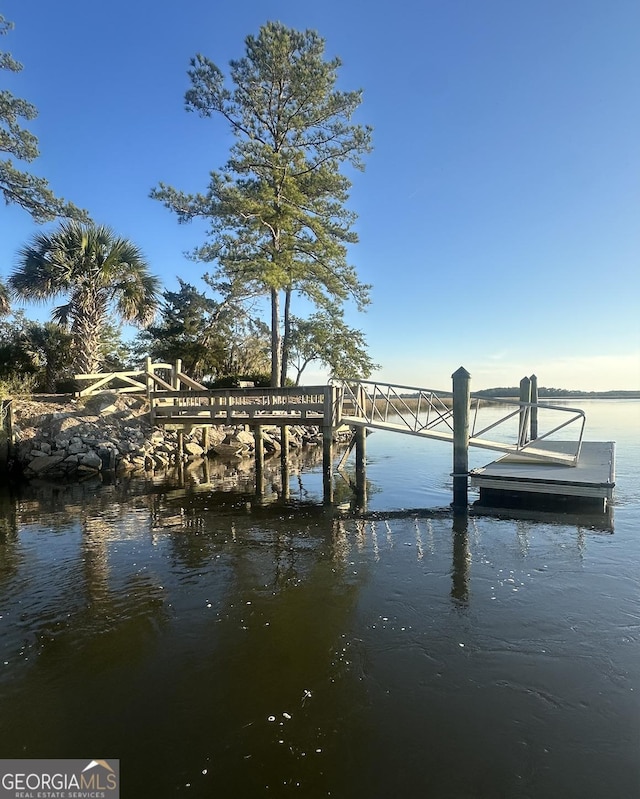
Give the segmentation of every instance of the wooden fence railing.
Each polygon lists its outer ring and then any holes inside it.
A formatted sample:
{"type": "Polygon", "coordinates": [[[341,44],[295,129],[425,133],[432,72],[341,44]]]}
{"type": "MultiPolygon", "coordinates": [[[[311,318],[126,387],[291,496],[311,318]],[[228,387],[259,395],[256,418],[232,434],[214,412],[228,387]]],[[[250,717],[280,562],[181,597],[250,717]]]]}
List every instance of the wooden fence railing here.
{"type": "Polygon", "coordinates": [[[150,358],[146,358],[145,369],[105,373],[79,374],[73,375],[76,381],[95,381],[83,389],[77,392],[75,396],[84,397],[106,392],[127,393],[143,393],[148,395],[155,389],[166,391],[173,391],[185,388],[191,390],[203,391],[207,388],[182,372],[182,362],[179,358],[175,364],[163,363],[152,363],[150,358]]]}

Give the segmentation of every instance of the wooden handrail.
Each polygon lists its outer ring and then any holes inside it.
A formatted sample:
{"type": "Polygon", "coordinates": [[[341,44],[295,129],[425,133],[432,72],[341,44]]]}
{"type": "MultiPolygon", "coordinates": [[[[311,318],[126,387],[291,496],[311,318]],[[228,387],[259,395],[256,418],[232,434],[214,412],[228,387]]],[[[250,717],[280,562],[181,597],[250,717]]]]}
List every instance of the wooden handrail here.
{"type": "Polygon", "coordinates": [[[78,374],[74,375],[74,379],[78,381],[94,380],[95,382],[75,394],[79,396],[88,396],[102,392],[113,391],[117,393],[131,393],[135,392],[148,393],[151,385],[156,385],[168,391],[177,388],[174,384],[156,374],[157,371],[170,371],[172,375],[171,381],[175,381],[178,386],[182,384],[187,386],[191,390],[206,390],[204,386],[191,378],[181,371],[181,360],[176,365],[162,362],[152,364],[148,358],[146,368],[110,372],[78,374]],[[126,385],[109,388],[109,384],[116,381],[126,385]]]}

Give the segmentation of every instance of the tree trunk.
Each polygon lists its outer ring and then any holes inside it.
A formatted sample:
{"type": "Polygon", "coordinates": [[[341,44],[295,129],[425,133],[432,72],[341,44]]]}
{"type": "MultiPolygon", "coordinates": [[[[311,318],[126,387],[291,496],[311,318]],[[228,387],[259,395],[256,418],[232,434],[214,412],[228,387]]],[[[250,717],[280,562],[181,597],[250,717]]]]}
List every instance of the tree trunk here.
{"type": "Polygon", "coordinates": [[[101,320],[93,318],[93,315],[80,313],[74,321],[71,331],[73,337],[74,359],[74,369],[76,373],[81,374],[93,373],[99,371],[101,364],[100,350],[101,320]]]}
{"type": "Polygon", "coordinates": [[[56,376],[57,378],[56,370],[52,364],[47,360],[45,371],[45,392],[49,394],[54,394],[56,391],[56,376]]]}
{"type": "Polygon", "coordinates": [[[290,342],[290,312],[291,296],[292,292],[290,286],[286,291],[285,296],[284,319],[282,347],[281,378],[280,386],[286,386],[286,381],[288,369],[290,342]]]}
{"type": "Polygon", "coordinates": [[[281,357],[280,311],[280,299],[278,289],[271,288],[271,387],[280,387],[281,357]]]}

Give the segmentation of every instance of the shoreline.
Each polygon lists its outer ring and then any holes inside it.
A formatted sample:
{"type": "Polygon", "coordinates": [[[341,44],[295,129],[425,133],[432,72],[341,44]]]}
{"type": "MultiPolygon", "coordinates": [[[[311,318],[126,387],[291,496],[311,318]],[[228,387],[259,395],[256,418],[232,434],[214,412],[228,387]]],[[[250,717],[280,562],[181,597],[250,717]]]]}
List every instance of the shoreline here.
{"type": "MultiPolygon", "coordinates": [[[[183,431],[180,443],[178,431],[151,425],[148,402],[145,397],[128,394],[104,393],[84,400],[65,396],[49,395],[28,400],[17,399],[13,400],[13,442],[5,467],[10,479],[16,481],[43,478],[62,481],[79,481],[95,475],[142,476],[170,469],[181,464],[210,459],[240,463],[253,457],[255,447],[254,436],[242,425],[208,426],[206,436],[202,426],[183,431]]],[[[299,451],[322,443],[322,432],[319,427],[289,426],[289,452],[299,451]]],[[[265,457],[281,452],[280,427],[265,426],[263,433],[265,457]]]]}

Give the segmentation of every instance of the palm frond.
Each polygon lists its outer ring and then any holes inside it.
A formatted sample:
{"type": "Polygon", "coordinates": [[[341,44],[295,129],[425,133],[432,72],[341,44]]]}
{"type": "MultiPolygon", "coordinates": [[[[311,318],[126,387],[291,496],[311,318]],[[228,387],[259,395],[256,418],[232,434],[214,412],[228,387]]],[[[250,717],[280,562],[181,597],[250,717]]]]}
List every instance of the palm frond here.
{"type": "Polygon", "coordinates": [[[72,307],[70,303],[67,303],[54,308],[51,315],[54,322],[62,327],[67,328],[70,326],[72,317],[72,307]]]}

